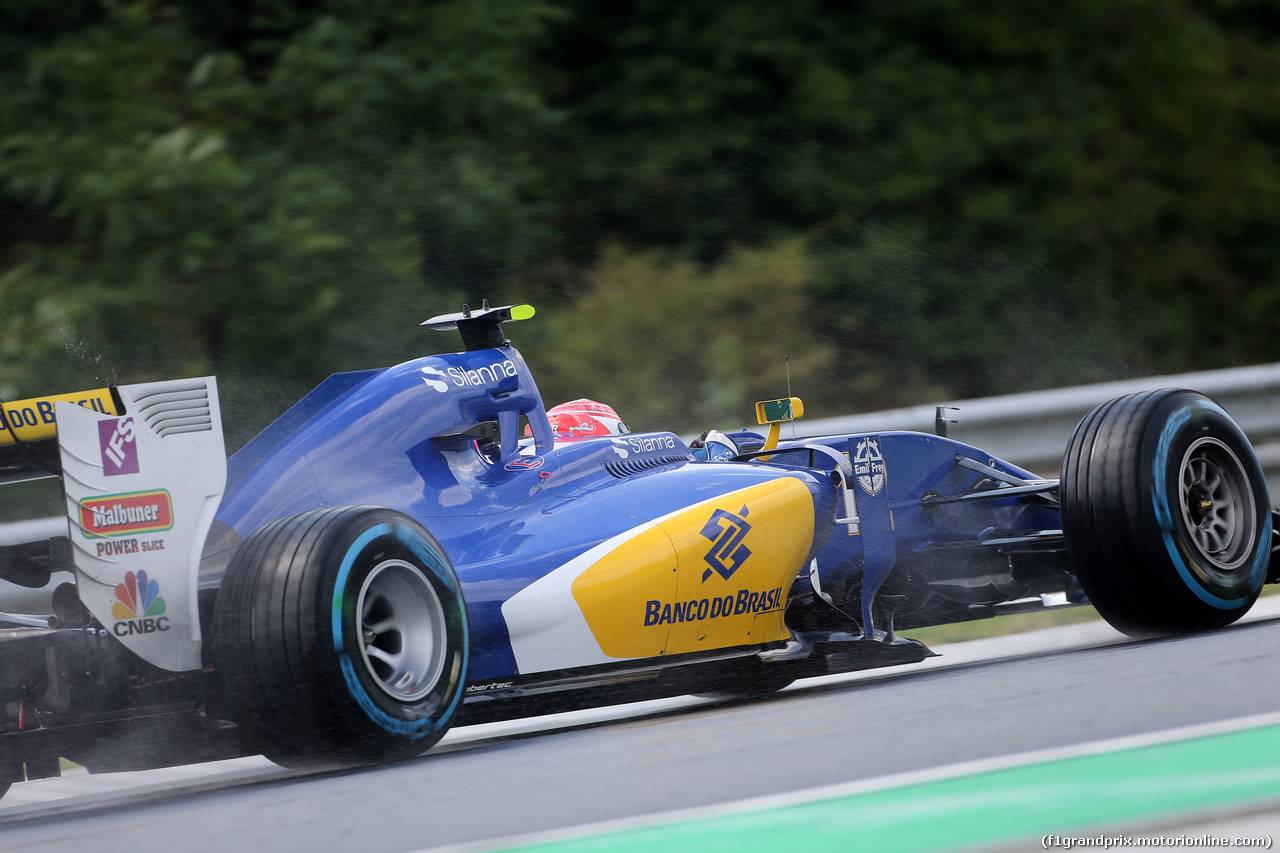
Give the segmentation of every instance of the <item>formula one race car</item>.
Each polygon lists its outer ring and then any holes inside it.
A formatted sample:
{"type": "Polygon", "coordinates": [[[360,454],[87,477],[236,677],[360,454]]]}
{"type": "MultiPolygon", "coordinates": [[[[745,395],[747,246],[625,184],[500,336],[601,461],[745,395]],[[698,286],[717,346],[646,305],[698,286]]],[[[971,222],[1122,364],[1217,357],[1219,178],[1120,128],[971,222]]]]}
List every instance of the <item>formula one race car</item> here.
{"type": "Polygon", "coordinates": [[[460,332],[465,351],[329,378],[227,461],[214,378],[149,383],[7,404],[0,430],[0,483],[60,475],[69,523],[35,540],[0,546],[0,579],[34,588],[69,570],[43,613],[0,612],[0,784],[58,774],[61,757],[100,773],[260,753],[286,766],[370,763],[417,755],[435,743],[450,725],[684,693],[747,695],[771,692],[800,677],[920,661],[932,652],[897,631],[1002,613],[1091,602],[1114,626],[1138,636],[1225,626],[1242,615],[1276,574],[1271,562],[1273,520],[1261,469],[1245,436],[1224,410],[1191,390],[1159,390],[1119,398],[1090,412],[1069,440],[1060,481],[1044,479],[944,435],[892,432],[779,440],[779,426],[803,410],[795,397],[756,405],[768,436],[739,435],[729,454],[698,453],[672,432],[612,434],[558,442],[533,378],[500,324],[532,316],[529,306],[488,307],[425,322],[424,326],[460,332]]]}

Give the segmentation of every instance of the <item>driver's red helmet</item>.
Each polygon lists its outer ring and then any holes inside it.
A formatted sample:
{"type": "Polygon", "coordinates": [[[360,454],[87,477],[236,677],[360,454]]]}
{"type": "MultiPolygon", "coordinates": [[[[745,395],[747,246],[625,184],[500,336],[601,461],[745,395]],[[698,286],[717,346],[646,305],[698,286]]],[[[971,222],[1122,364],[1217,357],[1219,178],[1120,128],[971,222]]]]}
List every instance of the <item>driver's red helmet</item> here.
{"type": "Polygon", "coordinates": [[[598,402],[586,399],[579,399],[555,406],[546,412],[556,441],[566,442],[601,436],[618,435],[629,432],[629,429],[612,407],[598,402]]]}

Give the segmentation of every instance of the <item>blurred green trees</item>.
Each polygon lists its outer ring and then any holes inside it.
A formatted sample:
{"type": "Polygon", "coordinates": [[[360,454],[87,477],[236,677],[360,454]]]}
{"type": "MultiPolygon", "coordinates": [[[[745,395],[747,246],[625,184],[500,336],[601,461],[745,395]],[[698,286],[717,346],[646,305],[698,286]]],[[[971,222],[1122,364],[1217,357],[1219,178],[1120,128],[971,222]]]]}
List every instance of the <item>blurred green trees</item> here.
{"type": "Polygon", "coordinates": [[[589,290],[572,303],[572,307],[507,331],[522,343],[548,405],[607,389],[607,397],[633,428],[663,428],[665,424],[754,425],[754,401],[784,396],[789,382],[800,388],[818,388],[837,362],[833,348],[812,331],[806,294],[809,267],[803,242],[796,238],[766,249],[730,249],[719,264],[707,268],[689,261],[663,261],[653,252],[629,253],[608,246],[592,272],[589,290]]]}
{"type": "Polygon", "coordinates": [[[785,367],[814,415],[1166,371],[1280,360],[1280,86],[1280,11],[1264,0],[899,1],[892,3],[803,0],[537,0],[64,0],[3,0],[0,24],[0,396],[21,396],[90,384],[219,371],[232,422],[254,427],[328,372],[384,364],[456,345],[416,328],[417,321],[482,297],[534,301],[540,317],[511,331],[537,368],[548,397],[606,398],[637,426],[690,429],[748,418],[753,398],[785,394],[785,367]]]}
{"type": "Polygon", "coordinates": [[[9,4],[0,121],[0,281],[6,329],[0,388],[6,396],[68,384],[223,370],[309,383],[336,368],[395,360],[397,347],[422,336],[412,319],[456,301],[451,287],[473,280],[496,286],[539,239],[528,138],[550,119],[525,68],[544,13],[537,5],[470,1],[443,4],[335,3],[321,10],[308,4],[160,3],[9,4]]]}

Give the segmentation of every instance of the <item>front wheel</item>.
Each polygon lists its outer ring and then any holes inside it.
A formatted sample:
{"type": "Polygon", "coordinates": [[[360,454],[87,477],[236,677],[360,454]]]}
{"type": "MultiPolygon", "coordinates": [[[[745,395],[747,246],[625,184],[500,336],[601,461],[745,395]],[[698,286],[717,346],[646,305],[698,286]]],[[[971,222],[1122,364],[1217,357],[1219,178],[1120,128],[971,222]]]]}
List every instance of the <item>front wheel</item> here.
{"type": "Polygon", "coordinates": [[[426,750],[444,735],[460,703],[467,667],[468,628],[464,603],[456,575],[439,545],[420,524],[397,512],[370,506],[312,511],[276,522],[248,537],[229,566],[216,606],[214,649],[217,673],[234,721],[249,731],[265,756],[285,766],[361,764],[411,757],[426,750]]]}
{"type": "Polygon", "coordinates": [[[1144,636],[1210,629],[1234,622],[1252,606],[1264,584],[1270,554],[1271,522],[1265,478],[1251,446],[1234,420],[1212,400],[1189,390],[1162,390],[1125,396],[1101,405],[1079,422],[1064,457],[1060,494],[1063,532],[1074,569],[1089,599],[1108,622],[1128,635],[1144,636]]]}

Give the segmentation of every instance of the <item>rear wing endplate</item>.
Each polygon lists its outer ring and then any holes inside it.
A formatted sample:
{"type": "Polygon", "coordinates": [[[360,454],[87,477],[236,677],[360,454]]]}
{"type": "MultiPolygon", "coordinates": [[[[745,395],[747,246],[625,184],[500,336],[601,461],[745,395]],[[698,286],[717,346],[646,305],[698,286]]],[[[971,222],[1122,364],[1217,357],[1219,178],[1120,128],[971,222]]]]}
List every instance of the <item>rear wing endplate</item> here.
{"type": "Polygon", "coordinates": [[[65,399],[54,402],[70,537],[80,599],[98,621],[124,645],[150,663],[175,672],[201,667],[196,577],[203,544],[220,503],[226,480],[226,460],[215,377],[119,386],[116,390],[122,408],[110,414],[65,399]]]}

